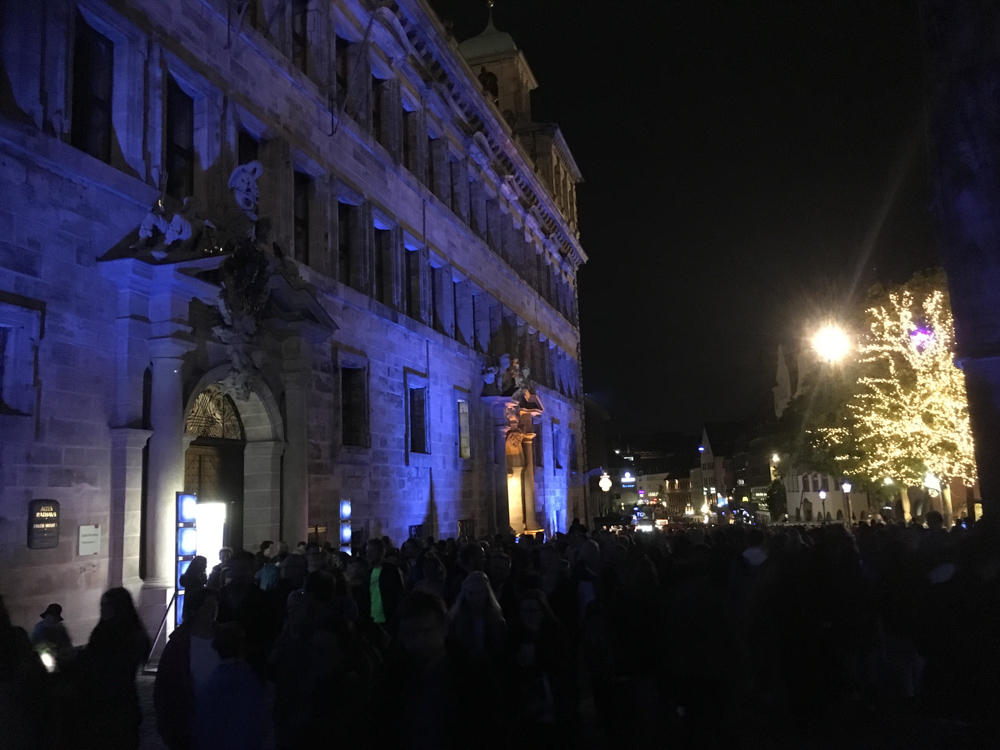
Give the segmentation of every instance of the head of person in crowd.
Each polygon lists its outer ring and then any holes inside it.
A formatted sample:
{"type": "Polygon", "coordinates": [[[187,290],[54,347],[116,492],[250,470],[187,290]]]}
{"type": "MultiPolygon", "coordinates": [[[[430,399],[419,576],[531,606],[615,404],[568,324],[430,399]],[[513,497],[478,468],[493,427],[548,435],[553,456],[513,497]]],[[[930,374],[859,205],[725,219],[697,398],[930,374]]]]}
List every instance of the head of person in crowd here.
{"type": "Polygon", "coordinates": [[[243,658],[246,652],[246,637],[244,628],[236,621],[218,624],[213,645],[221,660],[225,662],[237,661],[243,658]]]}
{"type": "Polygon", "coordinates": [[[197,554],[191,561],[186,571],[186,573],[203,577],[207,577],[207,570],[208,560],[203,556],[197,554]]]}
{"type": "Polygon", "coordinates": [[[400,550],[401,556],[401,560],[411,566],[415,564],[422,552],[422,546],[420,541],[415,538],[409,538],[403,542],[400,550]]]}
{"type": "Polygon", "coordinates": [[[485,552],[479,544],[474,542],[466,542],[460,549],[458,555],[458,565],[467,572],[476,571],[484,572],[486,564],[486,557],[485,552]]]}
{"type": "Polygon", "coordinates": [[[304,580],[303,591],[309,594],[316,602],[323,603],[328,603],[333,599],[336,589],[336,582],[334,576],[328,571],[312,571],[306,575],[304,580]]]}
{"type": "Polygon", "coordinates": [[[371,568],[376,568],[382,566],[385,556],[386,545],[383,539],[376,537],[369,540],[366,545],[366,558],[371,568]]]}
{"type": "Polygon", "coordinates": [[[932,510],[926,514],[926,521],[928,529],[934,531],[938,531],[943,530],[944,522],[943,515],[938,511],[932,510]]]}
{"type": "Polygon", "coordinates": [[[328,553],[322,548],[317,547],[309,549],[306,554],[306,558],[309,572],[313,572],[323,570],[328,567],[328,553]]]}
{"type": "Polygon", "coordinates": [[[254,556],[249,552],[241,550],[238,552],[234,553],[229,563],[228,570],[228,581],[227,586],[232,586],[238,588],[248,587],[253,583],[254,567],[254,556]]]}
{"type": "Polygon", "coordinates": [[[213,588],[201,588],[185,593],[183,621],[188,624],[197,632],[206,632],[212,630],[218,614],[218,591],[213,588]]]}
{"type": "Polygon", "coordinates": [[[287,612],[286,627],[291,634],[295,636],[306,635],[311,632],[315,623],[316,607],[316,601],[311,594],[304,590],[292,591],[288,596],[286,603],[287,612]]]}
{"type": "Polygon", "coordinates": [[[107,590],[102,596],[100,602],[100,621],[112,621],[124,627],[142,629],[142,624],[129,591],[121,586],[107,590]]]}
{"type": "Polygon", "coordinates": [[[456,604],[457,609],[463,609],[478,615],[497,615],[502,617],[501,610],[485,573],[478,571],[471,571],[464,580],[456,604]]]}
{"type": "Polygon", "coordinates": [[[558,621],[551,609],[546,596],[544,592],[538,589],[530,589],[523,592],[520,598],[518,613],[520,623],[524,629],[531,633],[537,633],[547,624],[556,624],[558,621]]]}
{"type": "Polygon", "coordinates": [[[219,558],[219,565],[224,568],[227,567],[229,562],[233,556],[233,552],[232,548],[228,547],[224,547],[219,550],[218,556],[219,558]]]}
{"type": "Polygon", "coordinates": [[[436,582],[443,581],[445,577],[445,569],[438,556],[433,553],[426,553],[422,559],[422,571],[425,580],[436,582]]]}
{"type": "Polygon", "coordinates": [[[360,585],[367,581],[370,573],[370,569],[366,557],[361,555],[356,555],[351,557],[346,568],[346,575],[349,582],[353,585],[360,585]]]}
{"type": "Polygon", "coordinates": [[[511,561],[509,556],[504,552],[495,552],[491,559],[489,573],[490,582],[495,590],[506,584],[510,576],[511,570],[511,561]]]}
{"type": "Polygon", "coordinates": [[[308,562],[304,555],[293,554],[287,556],[281,565],[280,572],[281,579],[287,582],[292,588],[296,589],[301,588],[308,569],[308,562]]]}
{"type": "Polygon", "coordinates": [[[444,602],[439,596],[423,591],[414,591],[407,595],[401,602],[398,613],[399,623],[398,637],[401,646],[410,658],[421,664],[434,663],[446,654],[445,646],[448,628],[447,623],[447,610],[444,602]]]}

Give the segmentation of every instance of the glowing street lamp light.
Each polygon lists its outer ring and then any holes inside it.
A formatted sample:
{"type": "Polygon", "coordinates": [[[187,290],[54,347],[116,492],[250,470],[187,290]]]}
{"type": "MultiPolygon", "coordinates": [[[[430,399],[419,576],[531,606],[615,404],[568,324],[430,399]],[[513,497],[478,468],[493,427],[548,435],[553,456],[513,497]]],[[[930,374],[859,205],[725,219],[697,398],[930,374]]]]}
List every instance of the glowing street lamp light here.
{"type": "Polygon", "coordinates": [[[605,471],[602,475],[599,481],[599,486],[602,491],[606,492],[610,491],[612,485],[612,481],[609,475],[605,471]]]}
{"type": "Polygon", "coordinates": [[[852,343],[846,331],[840,326],[833,324],[827,324],[818,330],[813,336],[811,340],[813,348],[820,358],[829,364],[833,364],[842,361],[852,348],[852,343]]]}
{"type": "Polygon", "coordinates": [[[849,528],[852,527],[853,521],[853,510],[850,498],[850,495],[852,488],[851,482],[844,480],[841,485],[843,491],[845,495],[845,499],[847,507],[847,523],[849,528]]]}
{"type": "Polygon", "coordinates": [[[776,464],[780,462],[780,458],[779,454],[775,453],[774,453],[771,458],[772,463],[776,464]]]}

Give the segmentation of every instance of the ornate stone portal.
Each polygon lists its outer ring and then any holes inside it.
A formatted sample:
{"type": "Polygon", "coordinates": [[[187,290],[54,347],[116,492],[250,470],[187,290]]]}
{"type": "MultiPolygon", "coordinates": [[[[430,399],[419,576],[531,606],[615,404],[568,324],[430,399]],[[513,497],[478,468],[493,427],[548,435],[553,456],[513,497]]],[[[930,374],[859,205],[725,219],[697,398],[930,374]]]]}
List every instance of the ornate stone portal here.
{"type": "MultiPolygon", "coordinates": [[[[497,455],[505,458],[505,485],[501,497],[506,497],[506,509],[509,527],[515,534],[534,533],[542,529],[543,525],[539,524],[535,499],[534,452],[535,420],[545,411],[540,397],[530,389],[529,368],[520,368],[518,359],[505,354],[498,358],[497,364],[484,369],[484,399],[493,403],[496,411],[502,410],[502,416],[498,421],[497,455]]],[[[503,509],[498,508],[499,516],[503,509]]]]}

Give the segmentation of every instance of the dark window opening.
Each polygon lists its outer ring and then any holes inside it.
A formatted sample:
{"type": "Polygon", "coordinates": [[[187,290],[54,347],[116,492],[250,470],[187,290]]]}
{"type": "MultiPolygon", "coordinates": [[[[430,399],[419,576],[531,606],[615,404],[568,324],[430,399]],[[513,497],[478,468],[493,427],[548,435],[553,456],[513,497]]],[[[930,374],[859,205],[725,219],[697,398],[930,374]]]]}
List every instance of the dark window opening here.
{"type": "Polygon", "coordinates": [[[309,199],[312,179],[309,175],[299,172],[294,172],[294,181],[293,209],[294,221],[294,248],[295,258],[301,262],[308,265],[309,261],[310,229],[309,214],[310,210],[309,199]]]}
{"type": "Polygon", "coordinates": [[[292,28],[292,61],[294,66],[306,74],[308,65],[308,4],[306,0],[296,0],[293,5],[292,28]]]}
{"type": "Polygon", "coordinates": [[[371,132],[376,141],[385,146],[385,140],[383,116],[383,89],[385,82],[376,76],[372,76],[371,83],[371,132]]]}
{"type": "Polygon", "coordinates": [[[443,333],[443,328],[440,321],[439,300],[438,288],[440,271],[442,269],[431,267],[430,300],[430,304],[431,326],[436,330],[443,333]]]}
{"type": "Polygon", "coordinates": [[[350,62],[349,58],[350,46],[350,42],[338,36],[335,39],[335,70],[337,90],[341,103],[345,101],[348,86],[350,62]]]}
{"type": "Polygon", "coordinates": [[[352,237],[354,233],[354,215],[355,208],[352,204],[338,203],[338,280],[345,285],[351,285],[351,255],[352,237]]]}
{"type": "Polygon", "coordinates": [[[420,320],[419,302],[420,298],[420,256],[418,251],[406,251],[405,256],[406,272],[405,297],[405,313],[414,320],[420,320]]]}
{"type": "Polygon", "coordinates": [[[435,138],[428,136],[427,143],[427,157],[426,186],[434,193],[435,188],[436,164],[435,166],[436,153],[435,138]]]}
{"type": "Polygon", "coordinates": [[[392,235],[391,230],[374,229],[374,296],[377,301],[387,305],[391,305],[391,279],[389,275],[391,271],[391,257],[392,235]]]}
{"type": "Polygon", "coordinates": [[[193,195],[194,167],[194,100],[184,92],[174,79],[169,77],[167,89],[166,141],[167,194],[178,199],[193,195]]]}
{"type": "Polygon", "coordinates": [[[88,25],[79,11],[76,17],[76,29],[73,64],[73,82],[71,140],[73,146],[106,163],[111,161],[112,131],[112,100],[114,44],[88,25]]]}
{"type": "Polygon", "coordinates": [[[414,157],[414,148],[415,126],[416,113],[404,109],[402,113],[402,162],[404,166],[412,172],[415,172],[413,157],[414,157]]]}
{"type": "Polygon", "coordinates": [[[427,446],[426,421],[426,406],[427,386],[416,388],[412,387],[408,389],[409,417],[409,448],[411,453],[428,453],[427,446]]]}
{"type": "Polygon", "coordinates": [[[259,144],[258,140],[245,130],[240,129],[238,133],[237,144],[237,158],[238,164],[246,164],[250,162],[259,160],[259,144]]]}
{"type": "Polygon", "coordinates": [[[364,368],[344,366],[341,368],[342,430],[342,445],[363,447],[365,444],[367,415],[366,392],[366,372],[364,368]]]}

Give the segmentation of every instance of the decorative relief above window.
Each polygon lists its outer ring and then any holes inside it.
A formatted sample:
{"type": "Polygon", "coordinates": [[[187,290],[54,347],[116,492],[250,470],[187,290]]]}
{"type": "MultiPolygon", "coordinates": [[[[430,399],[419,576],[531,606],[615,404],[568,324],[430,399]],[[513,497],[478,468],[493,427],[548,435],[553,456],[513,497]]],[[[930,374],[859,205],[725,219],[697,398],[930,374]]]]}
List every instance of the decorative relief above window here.
{"type": "Polygon", "coordinates": [[[186,432],[202,437],[235,440],[244,440],[244,432],[238,412],[231,398],[220,389],[214,386],[208,386],[196,399],[186,421],[186,432]]]}

